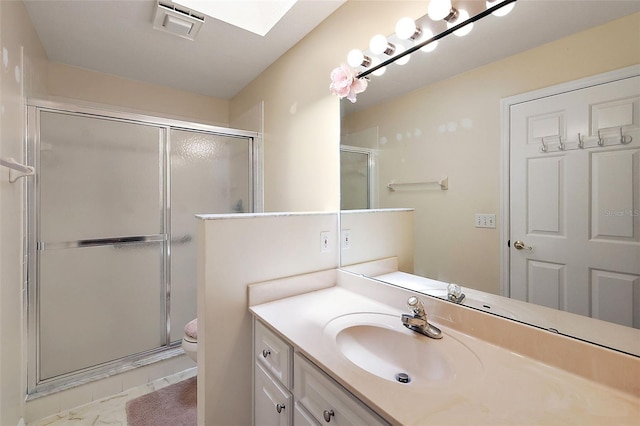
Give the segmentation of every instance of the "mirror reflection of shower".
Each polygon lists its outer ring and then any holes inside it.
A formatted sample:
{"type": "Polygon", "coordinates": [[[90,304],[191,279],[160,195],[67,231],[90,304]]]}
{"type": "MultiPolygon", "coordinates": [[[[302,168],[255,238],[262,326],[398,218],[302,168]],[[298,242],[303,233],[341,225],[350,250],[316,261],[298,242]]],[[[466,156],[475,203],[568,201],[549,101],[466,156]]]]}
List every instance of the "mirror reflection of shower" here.
{"type": "Polygon", "coordinates": [[[341,204],[341,210],[346,210],[367,209],[375,207],[375,163],[375,154],[373,150],[365,148],[352,147],[343,145],[340,149],[340,170],[341,174],[340,178],[341,190],[340,194],[341,204]]]}

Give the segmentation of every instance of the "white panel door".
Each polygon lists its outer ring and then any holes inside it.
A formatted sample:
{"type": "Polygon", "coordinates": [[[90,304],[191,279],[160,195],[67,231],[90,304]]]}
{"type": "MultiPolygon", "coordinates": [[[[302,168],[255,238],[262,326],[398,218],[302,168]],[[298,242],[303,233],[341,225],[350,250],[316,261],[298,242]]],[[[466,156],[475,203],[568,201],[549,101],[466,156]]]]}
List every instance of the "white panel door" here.
{"type": "Polygon", "coordinates": [[[510,107],[510,294],[513,298],[625,325],[640,328],[640,77],[634,77],[521,103],[510,107]]]}

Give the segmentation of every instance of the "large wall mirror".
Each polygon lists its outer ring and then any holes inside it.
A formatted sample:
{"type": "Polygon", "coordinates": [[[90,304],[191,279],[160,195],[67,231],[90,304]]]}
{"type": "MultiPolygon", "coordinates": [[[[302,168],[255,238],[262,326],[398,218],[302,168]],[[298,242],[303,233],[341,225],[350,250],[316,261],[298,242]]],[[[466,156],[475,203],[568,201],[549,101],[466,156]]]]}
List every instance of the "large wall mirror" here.
{"type": "MultiPolygon", "coordinates": [[[[358,95],[356,103],[342,100],[341,173],[343,218],[350,209],[412,209],[412,260],[409,266],[400,264],[400,272],[446,284],[456,283],[468,297],[461,303],[490,300],[503,307],[492,312],[640,356],[640,76],[640,1],[533,1],[519,0],[508,16],[489,16],[475,23],[471,33],[464,37],[448,35],[430,52],[415,51],[406,65],[389,64],[383,76],[372,76],[366,91],[358,95]],[[612,267],[567,259],[581,246],[598,247],[589,256],[615,258],[612,267]],[[588,243],[564,244],[579,222],[588,243]],[[588,98],[576,100],[574,95],[584,89],[588,98]],[[519,137],[523,140],[521,149],[511,145],[519,137]]],[[[342,245],[342,269],[361,271],[355,261],[356,236],[352,234],[348,252],[342,245]]],[[[425,294],[448,299],[449,293],[439,289],[425,294]]],[[[377,238],[375,244],[385,244],[384,238],[377,238]]]]}

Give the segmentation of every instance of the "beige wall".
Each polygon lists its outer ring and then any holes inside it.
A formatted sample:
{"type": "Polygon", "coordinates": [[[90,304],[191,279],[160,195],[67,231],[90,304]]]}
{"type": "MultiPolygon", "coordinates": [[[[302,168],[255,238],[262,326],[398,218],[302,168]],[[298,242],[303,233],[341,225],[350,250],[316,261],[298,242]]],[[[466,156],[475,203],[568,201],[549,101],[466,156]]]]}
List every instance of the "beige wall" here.
{"type": "Polygon", "coordinates": [[[104,104],[128,111],[149,114],[156,116],[203,123],[220,126],[229,126],[229,101],[199,94],[128,79],[53,62],[49,62],[47,80],[50,96],[59,99],[72,99],[72,102],[81,101],[93,104],[104,104]]]}
{"type": "MultiPolygon", "coordinates": [[[[339,140],[340,136],[339,109],[339,100],[329,93],[330,73],[333,68],[345,62],[348,51],[354,47],[368,44],[369,37],[379,31],[393,33],[395,22],[388,15],[389,2],[352,1],[347,2],[300,42],[281,57],[230,101],[230,118],[241,115],[260,101],[264,101],[265,179],[265,211],[334,211],[339,209],[339,140]]],[[[398,16],[423,14],[423,5],[414,1],[398,1],[393,4],[394,11],[398,16]]]]}
{"type": "MultiPolygon", "coordinates": [[[[414,267],[414,210],[351,210],[341,212],[341,232],[348,232],[350,240],[348,248],[342,247],[340,261],[343,268],[352,271],[356,271],[351,266],[392,257],[396,258],[397,270],[404,272],[413,273],[414,267]],[[384,244],[379,243],[384,240],[384,244]]],[[[344,238],[341,236],[341,246],[344,246],[344,238]]]]}
{"type": "Polygon", "coordinates": [[[342,128],[343,134],[353,134],[369,130],[390,141],[385,145],[377,145],[378,139],[374,138],[374,148],[380,148],[379,175],[379,207],[415,207],[415,273],[428,277],[496,293],[500,292],[499,263],[500,192],[500,99],[506,97],[640,63],[640,14],[636,14],[525,52],[420,89],[402,97],[347,117],[342,128]],[[384,186],[391,180],[408,181],[437,178],[441,175],[449,175],[449,191],[423,190],[418,198],[397,192],[390,194],[384,186]],[[474,213],[497,213],[497,229],[474,229],[474,213]],[[399,143],[394,142],[396,133],[414,132],[419,128],[422,135],[399,143]],[[449,123],[455,124],[456,130],[449,130],[449,123]],[[395,165],[402,161],[401,170],[395,165]]]}
{"type": "MultiPolygon", "coordinates": [[[[23,179],[16,183],[9,183],[9,171],[0,166],[0,354],[0,425],[16,425],[23,414],[25,381],[24,368],[24,344],[22,284],[22,227],[23,179]]],[[[8,62],[0,61],[0,157],[5,158],[12,157],[23,162],[24,121],[24,96],[38,96],[45,92],[45,66],[46,56],[28,17],[22,2],[2,1],[0,5],[0,46],[6,51],[8,62]]]]}
{"type": "Polygon", "coordinates": [[[248,311],[247,285],[269,280],[317,271],[338,268],[338,213],[322,213],[242,215],[214,215],[198,221],[198,425],[250,425],[252,420],[252,329],[251,316],[248,311]],[[329,250],[325,252],[320,251],[320,233],[329,231],[329,250]]]}

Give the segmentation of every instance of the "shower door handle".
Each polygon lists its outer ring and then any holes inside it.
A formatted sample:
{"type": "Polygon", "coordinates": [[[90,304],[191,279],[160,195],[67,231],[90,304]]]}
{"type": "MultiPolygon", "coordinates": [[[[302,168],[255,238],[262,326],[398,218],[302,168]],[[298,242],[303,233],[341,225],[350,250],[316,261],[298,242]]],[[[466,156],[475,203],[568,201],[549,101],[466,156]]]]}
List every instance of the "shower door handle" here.
{"type": "Polygon", "coordinates": [[[37,250],[43,250],[76,248],[80,248],[106,246],[111,246],[118,247],[131,244],[137,244],[153,242],[161,242],[166,241],[167,237],[166,234],[155,234],[157,235],[135,236],[119,237],[105,238],[89,239],[65,242],[48,243],[40,242],[37,243],[37,250]]]}

